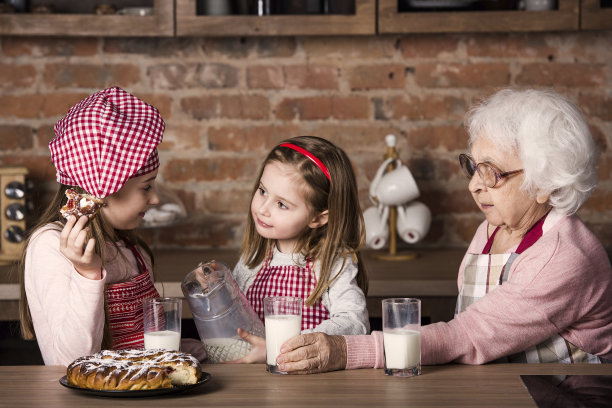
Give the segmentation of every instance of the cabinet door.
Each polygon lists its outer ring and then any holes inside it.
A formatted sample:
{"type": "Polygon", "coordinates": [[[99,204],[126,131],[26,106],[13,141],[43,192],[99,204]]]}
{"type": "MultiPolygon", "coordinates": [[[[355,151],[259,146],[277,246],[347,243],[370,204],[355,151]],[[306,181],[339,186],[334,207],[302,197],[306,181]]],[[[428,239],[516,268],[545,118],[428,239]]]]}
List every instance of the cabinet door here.
{"type": "Polygon", "coordinates": [[[600,30],[612,29],[612,0],[582,0],[581,7],[581,30],[595,30],[602,29],[600,30]]]}
{"type": "Polygon", "coordinates": [[[176,0],[176,20],[178,36],[252,36],[335,35],[375,35],[376,4],[375,0],[355,0],[355,14],[345,14],[271,15],[197,15],[196,10],[196,0],[176,0]]]}
{"type": "MultiPolygon", "coordinates": [[[[476,10],[472,7],[461,10],[445,11],[443,7],[450,1],[439,0],[441,1],[432,0],[432,4],[439,3],[441,7],[437,10],[430,8],[426,11],[417,11],[418,8],[403,12],[398,11],[399,0],[379,0],[379,33],[384,34],[396,33],[471,32],[503,32],[550,31],[579,30],[579,0],[557,0],[558,5],[556,10],[537,11],[511,10],[476,10]]],[[[413,0],[414,4],[424,3],[413,0]]]]}
{"type": "Polygon", "coordinates": [[[174,6],[172,1],[166,0],[152,0],[154,14],[145,16],[125,15],[68,14],[37,14],[29,13],[7,14],[0,14],[0,35],[25,35],[32,36],[55,35],[78,36],[116,36],[127,37],[131,36],[152,37],[174,36],[174,6]]]}

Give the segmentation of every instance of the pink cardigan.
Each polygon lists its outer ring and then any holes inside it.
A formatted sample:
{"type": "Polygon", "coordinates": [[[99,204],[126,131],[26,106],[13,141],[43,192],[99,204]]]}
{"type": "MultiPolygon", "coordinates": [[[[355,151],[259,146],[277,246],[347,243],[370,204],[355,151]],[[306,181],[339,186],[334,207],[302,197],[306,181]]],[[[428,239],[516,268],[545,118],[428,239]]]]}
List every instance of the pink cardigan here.
{"type": "MultiPolygon", "coordinates": [[[[104,297],[105,285],[128,280],[139,273],[135,258],[131,251],[122,244],[118,244],[123,255],[117,254],[109,244],[109,259],[103,272],[101,280],[90,280],[77,273],[71,262],[59,252],[59,230],[53,228],[43,227],[34,234],[27,249],[25,264],[25,288],[37,340],[45,365],[66,365],[78,357],[91,354],[100,350],[102,341],[104,321],[104,297]]],[[[150,271],[152,270],[150,259],[144,251],[140,251],[150,271]]]]}
{"type": "MultiPolygon", "coordinates": [[[[609,259],[603,247],[577,216],[565,216],[552,210],[543,226],[544,234],[535,244],[516,259],[511,268],[509,280],[450,321],[423,326],[421,347],[422,363],[426,365],[454,362],[469,364],[482,364],[525,349],[542,341],[556,333],[585,351],[608,359],[612,359],[612,270],[609,259]]],[[[374,332],[368,336],[345,336],[347,344],[347,369],[366,367],[383,368],[384,362],[382,332],[374,332]]],[[[487,240],[487,223],[485,220],[479,227],[468,249],[467,253],[480,253],[487,240]]],[[[465,259],[459,268],[458,285],[460,290],[465,259]]]]}

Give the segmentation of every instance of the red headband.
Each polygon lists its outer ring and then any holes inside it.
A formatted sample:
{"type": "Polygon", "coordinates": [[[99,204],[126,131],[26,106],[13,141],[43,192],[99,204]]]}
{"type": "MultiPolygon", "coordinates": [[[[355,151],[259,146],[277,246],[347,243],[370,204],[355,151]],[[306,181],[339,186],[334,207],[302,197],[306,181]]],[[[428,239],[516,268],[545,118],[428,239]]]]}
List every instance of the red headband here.
{"type": "Polygon", "coordinates": [[[312,161],[325,175],[330,182],[331,180],[329,172],[327,168],[318,158],[308,151],[301,147],[291,143],[283,143],[278,146],[283,147],[287,147],[296,151],[302,154],[312,161]]]}

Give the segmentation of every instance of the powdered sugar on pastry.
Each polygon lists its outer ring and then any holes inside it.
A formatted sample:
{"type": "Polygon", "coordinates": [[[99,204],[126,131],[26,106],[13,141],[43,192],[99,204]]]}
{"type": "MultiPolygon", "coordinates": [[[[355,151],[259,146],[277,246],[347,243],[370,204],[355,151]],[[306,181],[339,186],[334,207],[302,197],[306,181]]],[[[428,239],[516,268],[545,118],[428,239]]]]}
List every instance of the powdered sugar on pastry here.
{"type": "Polygon", "coordinates": [[[83,215],[86,215],[91,218],[96,215],[104,203],[101,199],[89,194],[81,194],[72,189],[67,189],[65,194],[67,198],[67,202],[60,210],[61,215],[67,219],[71,214],[78,218],[83,215]]]}

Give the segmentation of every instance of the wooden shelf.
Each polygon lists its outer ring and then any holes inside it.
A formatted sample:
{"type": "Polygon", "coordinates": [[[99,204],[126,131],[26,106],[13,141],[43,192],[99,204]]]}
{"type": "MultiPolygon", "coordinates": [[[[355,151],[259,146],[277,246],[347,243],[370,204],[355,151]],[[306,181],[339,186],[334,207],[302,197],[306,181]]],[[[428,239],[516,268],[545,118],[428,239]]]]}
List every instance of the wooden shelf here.
{"type": "MultiPolygon", "coordinates": [[[[472,11],[398,12],[398,0],[378,0],[378,8],[379,20],[378,33],[383,34],[414,33],[430,33],[489,32],[568,31],[579,30],[579,8],[580,0],[558,0],[558,10],[544,11],[499,10],[491,11],[472,11]]],[[[599,0],[581,0],[587,2],[599,2],[599,0]]]]}
{"type": "Polygon", "coordinates": [[[176,36],[261,36],[330,35],[376,35],[376,10],[375,1],[369,0],[355,0],[355,15],[272,15],[264,16],[242,15],[212,16],[196,15],[196,0],[176,0],[176,36]]]}
{"type": "Polygon", "coordinates": [[[601,0],[581,0],[580,27],[583,30],[601,30],[612,29],[612,7],[601,7],[601,0]]]}
{"type": "Polygon", "coordinates": [[[55,35],[76,36],[91,36],[120,37],[138,36],[159,37],[174,36],[174,7],[172,1],[164,0],[154,0],[154,15],[150,16],[70,14],[31,14],[27,13],[11,14],[0,14],[0,35],[20,35],[43,36],[55,35]]]}

